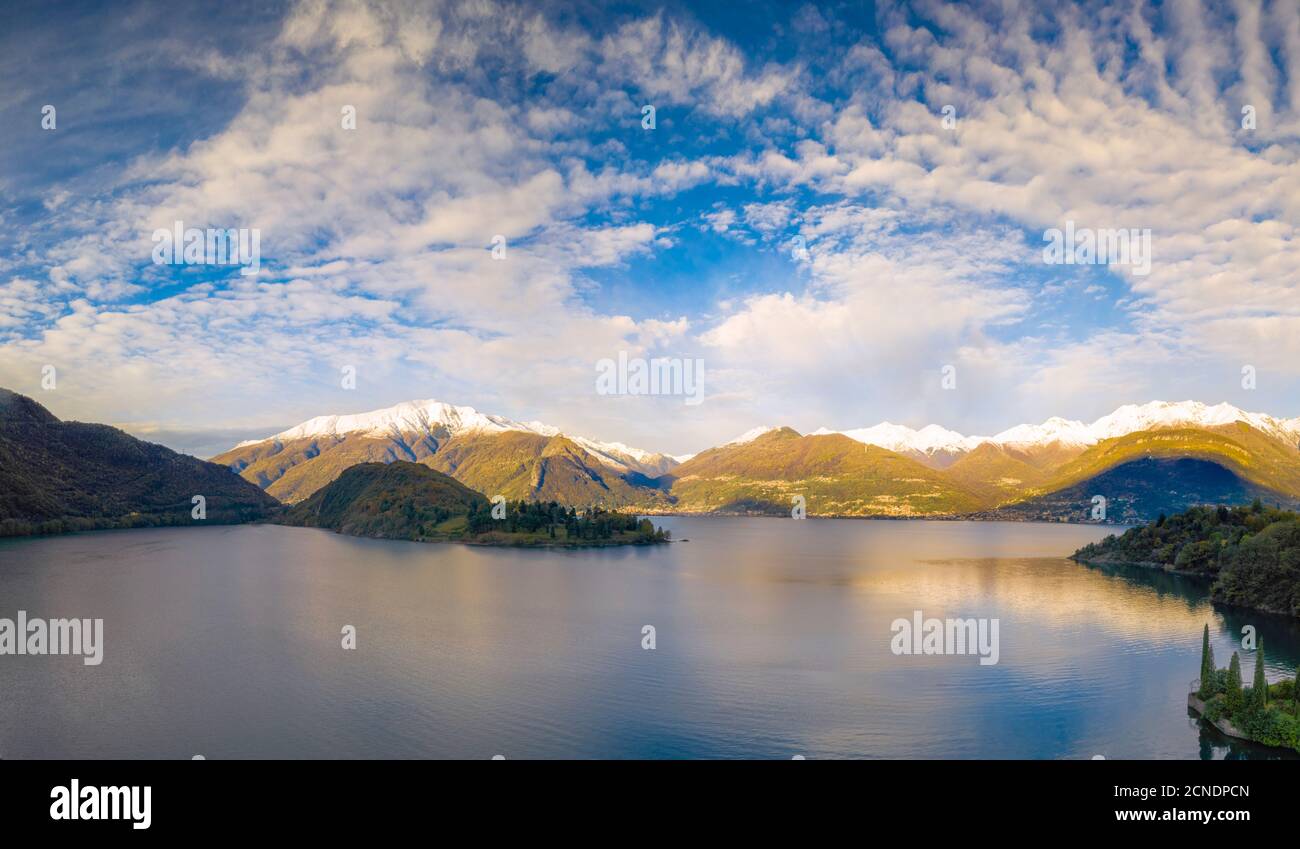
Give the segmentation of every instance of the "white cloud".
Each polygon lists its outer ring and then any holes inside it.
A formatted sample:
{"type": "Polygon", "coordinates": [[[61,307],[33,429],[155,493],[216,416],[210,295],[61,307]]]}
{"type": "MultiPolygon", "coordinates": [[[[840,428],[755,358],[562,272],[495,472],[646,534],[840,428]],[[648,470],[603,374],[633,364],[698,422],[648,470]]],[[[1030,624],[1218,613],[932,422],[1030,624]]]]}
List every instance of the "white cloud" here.
{"type": "MultiPolygon", "coordinates": [[[[1284,415],[1300,381],[1300,237],[1300,9],[1291,1],[1060,6],[1010,2],[962,8],[936,1],[881,5],[881,39],[823,48],[844,23],[806,6],[791,22],[808,42],[782,65],[667,13],[620,17],[601,30],[490,0],[426,4],[302,1],[262,52],[172,54],[181,68],[244,85],[243,104],[220,130],[132,160],[92,191],[54,187],[39,218],[0,265],[0,384],[31,388],[43,363],[59,363],[68,389],[51,404],[86,418],[171,424],[280,425],[310,414],[382,404],[437,392],[520,418],[540,417],[588,434],[684,452],[795,408],[842,426],[941,412],[976,417],[979,425],[945,419],[963,430],[990,429],[1058,413],[1086,419],[1108,404],[1174,394],[1212,399],[1246,361],[1265,369],[1259,404],[1284,415]],[[765,264],[718,301],[635,319],[594,281],[702,233],[790,258],[790,267],[765,264]],[[591,363],[621,350],[651,350],[708,351],[709,402],[663,426],[644,415],[654,407],[591,398],[591,363]],[[186,225],[261,228],[264,274],[195,283],[147,264],[153,228],[186,225]],[[1082,227],[1150,227],[1156,262],[1147,278],[1118,267],[1086,278],[1043,272],[1035,235],[1070,220],[1082,227]],[[934,394],[937,368],[952,362],[974,394],[934,394]],[[334,389],[342,363],[359,365],[365,398],[334,389]],[[639,128],[643,101],[660,109],[653,136],[639,128]],[[1258,129],[1240,129],[1242,102],[1257,107],[1258,129]],[[342,106],[356,107],[357,130],[340,128],[342,106]],[[494,235],[507,237],[507,260],[491,259],[494,235]],[[941,125],[943,105],[956,106],[956,129],[941,125]]],[[[642,275],[627,288],[654,294],[660,280],[642,275]]]]}

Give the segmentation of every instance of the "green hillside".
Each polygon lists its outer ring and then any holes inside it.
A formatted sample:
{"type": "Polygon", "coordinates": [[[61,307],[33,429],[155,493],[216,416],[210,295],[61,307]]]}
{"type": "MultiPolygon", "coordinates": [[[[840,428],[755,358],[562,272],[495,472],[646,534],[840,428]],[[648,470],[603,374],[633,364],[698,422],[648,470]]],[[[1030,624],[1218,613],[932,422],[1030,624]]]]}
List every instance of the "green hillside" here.
{"type": "Polygon", "coordinates": [[[483,493],[503,496],[510,500],[556,501],[567,506],[619,508],[633,506],[651,506],[662,501],[660,493],[651,487],[631,483],[614,470],[600,463],[565,436],[550,437],[515,431],[492,434],[470,434],[452,439],[435,454],[423,461],[431,467],[450,475],[483,493]]]}
{"type": "Polygon", "coordinates": [[[388,463],[363,463],[347,469],[335,480],[279,517],[282,524],[324,528],[355,536],[431,542],[450,541],[497,545],[538,546],[641,544],[667,541],[667,535],[655,529],[648,520],[593,509],[581,515],[554,502],[518,502],[502,505],[503,516],[495,518],[488,499],[453,478],[424,465],[403,461],[388,463]]]}
{"type": "Polygon", "coordinates": [[[983,443],[948,466],[943,472],[945,478],[971,492],[979,493],[983,500],[991,506],[1019,500],[1027,489],[1043,485],[1052,476],[1051,454],[1045,462],[1042,452],[1036,457],[1026,452],[990,443],[983,443]]]}
{"type": "Polygon", "coordinates": [[[1271,509],[1257,501],[1249,507],[1196,507],[1171,517],[1161,516],[1155,521],[1082,548],[1072,556],[1078,561],[1095,564],[1122,564],[1139,565],[1202,576],[1213,581],[1211,593],[1215,601],[1300,617],[1300,513],[1271,509]]]}
{"type": "Polygon", "coordinates": [[[410,538],[433,535],[437,527],[453,517],[464,517],[474,508],[485,508],[489,504],[485,497],[451,478],[420,465],[401,461],[392,463],[362,463],[345,470],[338,478],[286,512],[281,520],[287,524],[327,528],[354,535],[393,538],[410,538]]]}
{"type": "Polygon", "coordinates": [[[1111,468],[1142,458],[1194,458],[1221,464],[1246,481],[1286,495],[1300,496],[1300,451],[1240,422],[1216,429],[1169,428],[1137,432],[1099,443],[1059,468],[1043,483],[1026,491],[1024,497],[1057,491],[1094,477],[1111,468]]]}
{"type": "Polygon", "coordinates": [[[731,512],[789,514],[794,496],[803,495],[809,515],[861,515],[906,516],[965,513],[981,507],[979,497],[945,478],[943,473],[885,449],[864,445],[842,435],[802,436],[790,428],[780,428],[746,443],[723,446],[700,454],[673,470],[670,491],[675,509],[684,512],[731,512]]]}
{"type": "Polygon", "coordinates": [[[1198,505],[1233,505],[1248,504],[1258,497],[1275,506],[1300,506],[1300,499],[1283,495],[1245,480],[1225,466],[1211,461],[1187,457],[1167,458],[1145,457],[1110,468],[1095,476],[1063,489],[1001,506],[982,517],[1026,520],[1092,522],[1093,496],[1100,495],[1106,499],[1106,522],[1137,523],[1150,521],[1162,513],[1170,515],[1198,505]]]}
{"type": "Polygon", "coordinates": [[[105,528],[199,523],[192,518],[193,496],[204,496],[207,523],[243,522],[262,518],[277,507],[274,499],[224,466],[203,461],[132,437],[118,429],[104,425],[61,421],[32,399],[0,389],[0,536],[105,528]]]}
{"type": "Polygon", "coordinates": [[[260,486],[284,503],[294,503],[302,500],[337,478],[346,469],[359,463],[425,459],[437,448],[437,443],[430,440],[421,440],[412,445],[390,439],[355,436],[346,439],[325,437],[295,440],[279,443],[265,442],[233,449],[213,458],[213,462],[227,465],[246,479],[260,486]]]}

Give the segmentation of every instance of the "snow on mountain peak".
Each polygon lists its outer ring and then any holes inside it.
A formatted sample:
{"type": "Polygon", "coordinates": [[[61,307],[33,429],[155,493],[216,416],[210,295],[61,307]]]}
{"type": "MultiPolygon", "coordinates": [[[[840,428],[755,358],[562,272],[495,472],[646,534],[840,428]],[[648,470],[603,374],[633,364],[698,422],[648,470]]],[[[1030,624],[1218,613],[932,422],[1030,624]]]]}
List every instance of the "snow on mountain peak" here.
{"type": "Polygon", "coordinates": [[[736,445],[750,442],[767,433],[777,429],[771,426],[759,426],[749,430],[737,437],[722,444],[725,445],[736,445]]]}
{"type": "MultiPolygon", "coordinates": [[[[316,438],[339,438],[354,435],[378,438],[400,438],[406,435],[431,435],[440,429],[451,435],[477,432],[492,433],[515,431],[550,437],[564,435],[560,429],[537,421],[521,422],[499,416],[481,413],[469,406],[457,406],[430,399],[404,402],[389,407],[358,414],[318,416],[265,439],[242,442],[237,448],[267,442],[280,442],[316,438]]],[[[568,436],[571,440],[597,459],[622,471],[635,471],[650,475],[663,474],[678,462],[668,456],[631,447],[618,442],[605,443],[580,437],[568,436]]]]}
{"type": "Polygon", "coordinates": [[[900,452],[918,452],[930,455],[941,451],[960,453],[971,450],[985,442],[1014,447],[1030,447],[1058,443],[1080,447],[1090,446],[1104,440],[1154,428],[1187,425],[1210,427],[1227,425],[1240,421],[1272,436],[1292,442],[1300,440],[1300,418],[1284,420],[1263,414],[1244,411],[1228,403],[1209,405],[1194,401],[1173,402],[1154,401],[1141,405],[1125,405],[1089,424],[1054,416],[1039,424],[1018,424],[992,437],[965,436],[937,425],[928,425],[918,430],[886,422],[870,427],[843,431],[817,430],[817,434],[839,433],[861,442],[900,452]]]}
{"type": "Polygon", "coordinates": [[[607,464],[624,471],[634,471],[653,476],[665,473],[682,461],[668,455],[651,452],[629,446],[619,442],[599,442],[580,437],[568,437],[585,450],[607,464]]]}
{"type": "MultiPolygon", "coordinates": [[[[933,423],[917,429],[885,421],[871,427],[837,431],[822,427],[810,435],[842,434],[855,441],[903,453],[955,455],[969,452],[984,443],[1024,448],[1058,443],[1081,448],[1141,430],[1184,425],[1215,427],[1241,421],[1265,433],[1293,444],[1300,442],[1300,417],[1287,420],[1245,411],[1226,402],[1211,406],[1196,401],[1156,402],[1125,405],[1090,424],[1054,416],[1039,424],[1018,424],[991,437],[967,436],[933,423]]],[[[473,432],[496,433],[514,430],[549,437],[565,435],[597,460],[616,469],[658,476],[694,455],[672,456],[638,449],[619,442],[604,442],[563,434],[560,429],[537,421],[521,422],[434,400],[420,400],[359,414],[319,416],[266,439],[242,442],[238,447],[276,441],[356,435],[384,438],[431,434],[440,429],[451,435],[473,432]]],[[[760,425],[722,445],[746,444],[778,428],[760,425]]]]}
{"type": "Polygon", "coordinates": [[[358,414],[318,416],[273,436],[269,440],[283,441],[319,437],[334,437],[355,434],[385,437],[408,433],[429,433],[441,427],[451,434],[476,431],[497,432],[514,430],[554,436],[558,431],[536,423],[521,423],[498,416],[483,414],[469,406],[456,406],[430,399],[404,402],[389,407],[358,414]]]}
{"type": "Polygon", "coordinates": [[[1299,420],[1282,420],[1266,414],[1245,411],[1226,402],[1211,406],[1197,401],[1167,402],[1155,401],[1140,405],[1126,405],[1094,422],[1091,427],[1094,442],[1150,428],[1189,425],[1213,427],[1242,422],[1273,437],[1292,442],[1300,438],[1300,429],[1295,425],[1299,420]]]}
{"type": "Polygon", "coordinates": [[[1056,442],[1078,446],[1089,445],[1096,441],[1092,436],[1090,427],[1082,422],[1058,417],[1051,417],[1039,425],[1025,424],[1017,425],[1000,433],[988,440],[999,445],[1044,445],[1056,442]]]}
{"type": "Polygon", "coordinates": [[[815,433],[821,435],[838,433],[856,441],[898,452],[918,452],[930,455],[939,452],[961,453],[972,449],[986,439],[982,437],[968,437],[934,424],[928,425],[918,430],[888,422],[883,422],[872,427],[841,431],[833,431],[823,428],[815,433]]]}

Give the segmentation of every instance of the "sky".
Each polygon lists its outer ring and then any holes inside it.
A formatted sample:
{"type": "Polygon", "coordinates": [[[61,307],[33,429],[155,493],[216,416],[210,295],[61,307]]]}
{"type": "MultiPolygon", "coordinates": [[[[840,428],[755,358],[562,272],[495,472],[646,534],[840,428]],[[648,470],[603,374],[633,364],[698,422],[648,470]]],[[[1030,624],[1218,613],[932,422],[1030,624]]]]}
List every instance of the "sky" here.
{"type": "Polygon", "coordinates": [[[1288,417],[1300,416],[1300,9],[1295,0],[1186,0],[1105,2],[601,3],[421,2],[5,3],[0,23],[0,385],[32,396],[63,418],[106,422],[203,457],[318,415],[358,412],[427,397],[669,454],[699,451],[758,425],[845,429],[889,422],[986,434],[1054,416],[1090,421],[1125,403],[1193,399],[1288,417]],[[180,221],[188,228],[246,228],[260,233],[260,273],[225,265],[156,263],[154,233],[180,221]],[[610,394],[597,391],[598,363],[621,356],[703,362],[701,403],[677,394],[610,394]],[[1057,264],[1044,257],[1048,232],[1070,228],[1149,232],[1150,273],[1133,263],[1057,264]]]}

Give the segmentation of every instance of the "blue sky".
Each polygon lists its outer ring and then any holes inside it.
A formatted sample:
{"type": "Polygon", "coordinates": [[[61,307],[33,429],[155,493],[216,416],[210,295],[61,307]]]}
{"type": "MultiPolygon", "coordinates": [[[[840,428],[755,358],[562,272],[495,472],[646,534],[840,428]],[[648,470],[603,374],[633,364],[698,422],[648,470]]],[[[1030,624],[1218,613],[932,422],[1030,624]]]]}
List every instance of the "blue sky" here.
{"type": "Polygon", "coordinates": [[[655,450],[693,452],[762,423],[842,429],[889,421],[985,433],[1054,415],[1091,420],[1127,402],[1192,399],[1300,416],[1300,8],[1294,2],[934,3],[526,4],[477,2],[383,2],[7,4],[0,32],[0,112],[0,384],[34,395],[60,416],[107,422],[203,454],[319,414],[353,412],[430,397],[655,450]],[[258,228],[263,270],[254,278],[225,267],[153,265],[151,233],[181,220],[194,227],[258,228]],[[595,363],[619,355],[704,359],[706,401],[596,394],[595,363]],[[1047,228],[1150,229],[1151,274],[1120,265],[1066,266],[1043,263],[1047,228]],[[341,127],[342,107],[356,107],[356,129],[341,127]],[[356,389],[340,386],[342,367],[356,368],[356,389]],[[1241,387],[1243,366],[1256,368],[1257,388],[1241,387]],[[507,240],[502,262],[488,250],[496,234],[507,240]],[[58,387],[42,389],[42,369],[53,365],[58,387]],[[56,107],[56,128],[42,128],[43,106],[56,107]],[[655,107],[655,128],[642,128],[642,106],[655,107]],[[956,388],[939,383],[945,365],[956,368],[956,388]]]}

